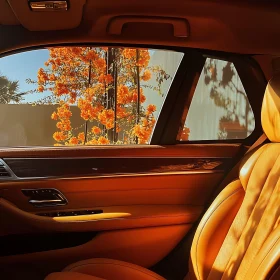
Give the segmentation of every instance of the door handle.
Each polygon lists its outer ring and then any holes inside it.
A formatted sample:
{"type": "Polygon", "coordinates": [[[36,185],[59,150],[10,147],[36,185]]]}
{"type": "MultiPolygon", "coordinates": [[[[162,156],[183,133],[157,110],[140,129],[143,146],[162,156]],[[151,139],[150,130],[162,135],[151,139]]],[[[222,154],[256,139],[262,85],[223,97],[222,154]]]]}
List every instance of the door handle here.
{"type": "Polygon", "coordinates": [[[63,201],[59,199],[47,200],[35,200],[31,199],[30,201],[29,199],[29,203],[34,204],[35,206],[35,204],[50,203],[59,203],[63,201]]]}
{"type": "Polygon", "coordinates": [[[110,21],[108,26],[107,31],[110,35],[120,35],[122,34],[122,30],[125,24],[132,23],[150,23],[169,24],[173,26],[173,33],[174,37],[181,37],[185,38],[189,36],[189,25],[187,20],[183,18],[158,17],[135,16],[134,16],[119,16],[115,17],[110,21]]]}
{"type": "Polygon", "coordinates": [[[30,198],[28,202],[31,204],[36,207],[42,207],[61,206],[66,205],[68,202],[64,195],[61,192],[56,189],[23,189],[22,192],[24,195],[30,198]]]}

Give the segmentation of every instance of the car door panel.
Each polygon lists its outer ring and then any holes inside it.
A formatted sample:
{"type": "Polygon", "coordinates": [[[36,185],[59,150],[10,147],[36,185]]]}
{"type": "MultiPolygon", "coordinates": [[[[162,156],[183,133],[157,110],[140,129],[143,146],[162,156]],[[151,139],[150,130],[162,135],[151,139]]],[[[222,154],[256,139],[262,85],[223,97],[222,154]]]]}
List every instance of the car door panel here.
{"type": "Polygon", "coordinates": [[[49,210],[57,210],[95,208],[113,206],[136,205],[188,205],[188,204],[201,206],[205,203],[213,188],[223,177],[223,172],[215,172],[207,171],[204,173],[196,171],[188,171],[181,174],[171,173],[156,175],[118,176],[111,178],[78,179],[25,181],[4,183],[1,184],[2,188],[1,196],[23,210],[33,212],[42,212],[42,207],[39,209],[28,203],[28,198],[22,193],[22,189],[26,189],[55,188],[62,192],[68,200],[68,204],[64,206],[59,206],[47,208],[49,210]],[[200,192],[203,192],[203,197],[200,192]]]}
{"type": "Polygon", "coordinates": [[[0,205],[2,214],[5,216],[5,220],[2,224],[2,230],[5,234],[9,233],[10,234],[42,232],[62,232],[97,231],[145,227],[182,224],[192,224],[199,216],[203,208],[198,206],[164,205],[157,206],[153,205],[147,205],[104,207],[104,213],[93,215],[70,216],[64,217],[44,217],[23,211],[14,206],[10,203],[3,199],[0,199],[0,205]],[[16,224],[19,229],[12,229],[14,228],[13,224],[16,224]]]}
{"type": "Polygon", "coordinates": [[[16,147],[8,149],[6,148],[0,147],[0,154],[1,158],[44,158],[63,157],[82,158],[105,157],[161,157],[186,157],[190,158],[195,157],[199,157],[203,158],[208,157],[219,157],[224,158],[226,157],[233,158],[240,149],[241,143],[220,143],[218,144],[187,144],[165,145],[123,145],[91,146],[83,146],[71,147],[67,146],[63,147],[16,147]]]}
{"type": "Polygon", "coordinates": [[[241,146],[237,144],[205,145],[191,145],[136,147],[102,147],[94,149],[83,148],[49,149],[11,149],[0,154],[9,168],[16,176],[8,180],[2,180],[0,187],[1,226],[0,233],[3,243],[6,237],[24,235],[26,243],[38,240],[35,236],[43,235],[54,234],[54,239],[61,233],[93,233],[92,238],[79,245],[67,245],[67,248],[46,248],[42,251],[19,249],[16,255],[4,256],[0,257],[0,267],[14,264],[23,265],[29,262],[38,264],[39,274],[44,275],[55,269],[60,270],[71,262],[94,257],[105,257],[123,260],[149,267],[157,263],[173,249],[186,234],[203,213],[205,206],[211,195],[241,151],[241,146]],[[46,207],[35,207],[29,203],[29,199],[21,190],[56,189],[66,197],[68,203],[62,206],[46,207]],[[103,210],[100,214],[60,216],[54,217],[40,215],[46,213],[90,210],[103,210]],[[48,261],[48,266],[41,265],[48,261]],[[96,172],[96,168],[103,172],[96,172]],[[91,166],[93,171],[89,173],[91,166]]]}

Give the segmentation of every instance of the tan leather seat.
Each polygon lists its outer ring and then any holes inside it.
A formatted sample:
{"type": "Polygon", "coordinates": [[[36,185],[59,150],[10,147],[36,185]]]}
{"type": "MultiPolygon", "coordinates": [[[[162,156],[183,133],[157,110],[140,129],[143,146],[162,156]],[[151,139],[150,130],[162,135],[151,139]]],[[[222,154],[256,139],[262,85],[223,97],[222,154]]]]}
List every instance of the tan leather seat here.
{"type": "Polygon", "coordinates": [[[50,280],[102,280],[106,279],[113,280],[127,280],[163,280],[165,279],[149,270],[136,265],[120,261],[108,259],[101,259],[97,258],[78,262],[71,265],[65,268],[64,272],[58,273],[52,273],[45,279],[50,280]]]}
{"type": "MultiPolygon", "coordinates": [[[[262,125],[265,133],[272,143],[267,144],[256,150],[246,154],[241,164],[239,178],[228,185],[218,196],[209,208],[198,226],[191,249],[191,255],[189,263],[189,273],[185,279],[192,280],[223,280],[232,279],[245,280],[280,279],[280,270],[279,265],[280,255],[280,145],[280,73],[268,83],[262,107],[262,125]]],[[[141,267],[123,262],[105,259],[91,259],[74,264],[66,268],[65,272],[50,274],[46,280],[75,279],[87,280],[92,279],[105,279],[109,280],[128,279],[138,280],[164,279],[160,276],[141,267]]]]}

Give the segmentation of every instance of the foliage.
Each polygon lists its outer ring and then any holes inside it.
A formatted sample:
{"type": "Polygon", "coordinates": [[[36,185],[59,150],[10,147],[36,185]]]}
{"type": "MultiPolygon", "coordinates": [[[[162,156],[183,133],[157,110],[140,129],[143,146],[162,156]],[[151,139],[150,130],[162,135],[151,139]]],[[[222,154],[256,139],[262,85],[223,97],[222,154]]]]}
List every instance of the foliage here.
{"type": "Polygon", "coordinates": [[[180,137],[180,141],[185,141],[189,140],[190,129],[188,127],[184,127],[181,133],[180,137]]]}
{"type": "Polygon", "coordinates": [[[7,77],[0,75],[0,102],[1,104],[18,103],[23,99],[23,95],[26,93],[18,93],[19,87],[18,81],[10,81],[7,77]]]}
{"type": "Polygon", "coordinates": [[[56,111],[52,114],[51,118],[56,121],[57,130],[53,136],[58,145],[73,145],[84,144],[88,145],[117,143],[128,144],[138,143],[143,144],[148,143],[151,134],[155,123],[154,113],[157,109],[155,105],[151,104],[144,106],[146,99],[145,88],[149,88],[163,96],[161,89],[162,83],[171,77],[159,66],[149,67],[150,52],[146,49],[111,48],[73,47],[49,48],[50,56],[43,67],[38,70],[38,78],[36,82],[29,80],[28,83],[37,83],[37,92],[51,92],[51,96],[43,99],[39,104],[58,104],[56,111]],[[81,117],[84,121],[82,133],[81,128],[73,127],[71,120],[73,106],[78,106],[81,117]],[[156,85],[147,84],[152,78],[156,81],[156,85]]]}

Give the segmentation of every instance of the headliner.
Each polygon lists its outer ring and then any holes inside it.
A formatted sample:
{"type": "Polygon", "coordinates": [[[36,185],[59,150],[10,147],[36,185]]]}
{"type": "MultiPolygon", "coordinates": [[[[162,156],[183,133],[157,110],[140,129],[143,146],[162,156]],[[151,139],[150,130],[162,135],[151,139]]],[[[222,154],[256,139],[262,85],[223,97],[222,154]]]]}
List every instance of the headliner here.
{"type": "Polygon", "coordinates": [[[103,43],[140,44],[181,47],[186,47],[247,54],[271,54],[276,55],[280,54],[280,1],[267,0],[263,1],[219,0],[171,0],[143,0],[139,1],[133,0],[70,0],[71,9],[67,12],[35,13],[30,11],[26,1],[10,0],[0,0],[0,53],[27,47],[51,44],[72,43],[103,43]],[[172,26],[165,24],[153,24],[145,23],[128,25],[121,35],[113,35],[108,33],[108,25],[115,16],[151,16],[186,19],[189,23],[190,33],[189,38],[177,38],[173,36],[172,26]]]}

